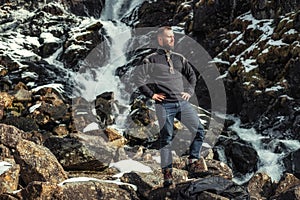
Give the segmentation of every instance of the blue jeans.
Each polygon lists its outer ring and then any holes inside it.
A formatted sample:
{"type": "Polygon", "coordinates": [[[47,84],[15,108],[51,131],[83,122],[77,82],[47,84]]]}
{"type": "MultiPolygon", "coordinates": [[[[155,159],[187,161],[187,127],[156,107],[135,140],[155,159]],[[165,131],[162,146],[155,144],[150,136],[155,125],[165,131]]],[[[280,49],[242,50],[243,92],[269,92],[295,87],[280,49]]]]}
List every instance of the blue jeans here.
{"type": "Polygon", "coordinates": [[[160,128],[160,143],[161,165],[162,169],[168,168],[172,168],[172,152],[171,145],[174,134],[174,119],[177,119],[185,125],[193,135],[191,143],[189,147],[189,159],[200,159],[200,153],[204,138],[204,130],[199,118],[196,112],[189,102],[185,101],[178,101],[180,102],[175,102],[159,103],[155,104],[155,108],[160,128]]]}

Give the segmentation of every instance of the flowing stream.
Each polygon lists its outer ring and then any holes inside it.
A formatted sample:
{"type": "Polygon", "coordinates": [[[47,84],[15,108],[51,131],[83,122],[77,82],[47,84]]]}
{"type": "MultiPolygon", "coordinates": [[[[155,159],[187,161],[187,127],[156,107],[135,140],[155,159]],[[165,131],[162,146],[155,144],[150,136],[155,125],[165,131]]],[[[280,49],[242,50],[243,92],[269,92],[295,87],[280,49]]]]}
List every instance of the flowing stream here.
{"type": "MultiPolygon", "coordinates": [[[[300,148],[300,142],[296,140],[284,140],[274,139],[267,145],[262,142],[265,139],[269,139],[269,137],[263,136],[257,133],[254,128],[246,129],[248,128],[242,128],[240,119],[228,117],[236,122],[229,128],[237,133],[241,139],[250,143],[251,143],[254,148],[257,152],[259,157],[259,161],[258,172],[262,172],[266,173],[275,181],[279,181],[285,169],[282,162],[283,157],[288,154],[285,152],[279,153],[275,153],[275,149],[281,142],[285,145],[287,150],[290,152],[294,151],[300,148]]],[[[252,177],[253,173],[251,173],[246,175],[241,178],[234,178],[234,181],[241,184],[247,181],[252,177]]]]}

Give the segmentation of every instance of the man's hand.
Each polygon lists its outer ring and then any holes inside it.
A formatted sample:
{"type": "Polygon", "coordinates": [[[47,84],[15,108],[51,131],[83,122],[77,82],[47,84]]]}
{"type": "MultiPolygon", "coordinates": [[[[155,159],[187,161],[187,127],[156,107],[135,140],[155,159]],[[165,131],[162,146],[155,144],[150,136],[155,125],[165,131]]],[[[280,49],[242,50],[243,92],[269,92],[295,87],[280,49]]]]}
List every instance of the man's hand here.
{"type": "Polygon", "coordinates": [[[160,101],[160,102],[166,98],[165,94],[164,93],[160,93],[158,94],[154,94],[152,97],[153,100],[160,101]]]}
{"type": "Polygon", "coordinates": [[[189,93],[183,92],[180,94],[183,96],[181,96],[184,100],[188,101],[190,99],[191,95],[189,93]]]}

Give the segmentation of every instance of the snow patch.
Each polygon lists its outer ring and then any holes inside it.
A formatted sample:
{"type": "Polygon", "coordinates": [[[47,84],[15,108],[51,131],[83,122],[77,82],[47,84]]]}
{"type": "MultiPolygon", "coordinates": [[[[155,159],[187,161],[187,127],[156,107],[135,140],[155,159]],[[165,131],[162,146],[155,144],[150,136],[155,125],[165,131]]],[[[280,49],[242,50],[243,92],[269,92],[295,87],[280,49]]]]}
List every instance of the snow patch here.
{"type": "Polygon", "coordinates": [[[36,92],[43,88],[52,88],[56,90],[56,91],[60,93],[64,93],[63,86],[62,84],[52,83],[54,84],[48,84],[36,87],[36,88],[31,89],[32,92],[36,92]]]}
{"type": "Polygon", "coordinates": [[[0,175],[1,175],[11,168],[12,166],[13,165],[5,161],[0,161],[0,175]]]}
{"type": "Polygon", "coordinates": [[[265,91],[266,92],[274,91],[278,91],[284,89],[284,87],[277,85],[279,86],[274,86],[270,88],[266,88],[265,91]]]}
{"type": "Polygon", "coordinates": [[[93,122],[91,123],[84,128],[83,131],[84,133],[89,131],[98,130],[99,130],[99,126],[98,123],[93,122]]]}
{"type": "Polygon", "coordinates": [[[116,181],[112,180],[103,180],[95,178],[87,177],[74,177],[76,178],[71,178],[64,181],[58,184],[58,186],[63,187],[63,185],[69,183],[88,182],[92,181],[91,182],[110,183],[111,183],[119,185],[126,185],[132,187],[135,191],[137,190],[137,186],[135,186],[135,185],[122,182],[115,180],[116,181]]]}
{"type": "Polygon", "coordinates": [[[32,106],[29,108],[29,112],[32,113],[38,108],[40,107],[42,103],[37,103],[39,104],[36,104],[32,106]]]}
{"type": "Polygon", "coordinates": [[[137,161],[130,159],[126,160],[122,160],[115,163],[111,163],[109,167],[114,167],[120,171],[120,174],[115,175],[114,177],[119,177],[123,175],[125,173],[132,172],[132,171],[145,173],[149,173],[153,172],[151,168],[137,161]]]}

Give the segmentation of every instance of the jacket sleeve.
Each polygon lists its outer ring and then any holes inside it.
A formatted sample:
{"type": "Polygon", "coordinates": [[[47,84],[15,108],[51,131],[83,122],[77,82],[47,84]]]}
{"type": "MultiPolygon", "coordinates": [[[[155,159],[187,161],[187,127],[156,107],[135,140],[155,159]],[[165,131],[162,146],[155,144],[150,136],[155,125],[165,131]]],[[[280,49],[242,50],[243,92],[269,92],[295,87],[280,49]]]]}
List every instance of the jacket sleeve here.
{"type": "Polygon", "coordinates": [[[190,94],[191,95],[195,94],[194,93],[195,88],[197,80],[196,75],[194,71],[192,66],[186,58],[183,58],[183,69],[182,73],[184,77],[185,77],[188,83],[185,85],[184,90],[186,92],[190,94]]]}
{"type": "Polygon", "coordinates": [[[151,67],[152,66],[149,60],[150,59],[145,58],[143,61],[143,65],[139,66],[136,67],[134,71],[133,80],[136,86],[139,90],[141,93],[150,98],[154,95],[154,93],[149,87],[147,84],[151,70],[152,70],[151,67]]]}

